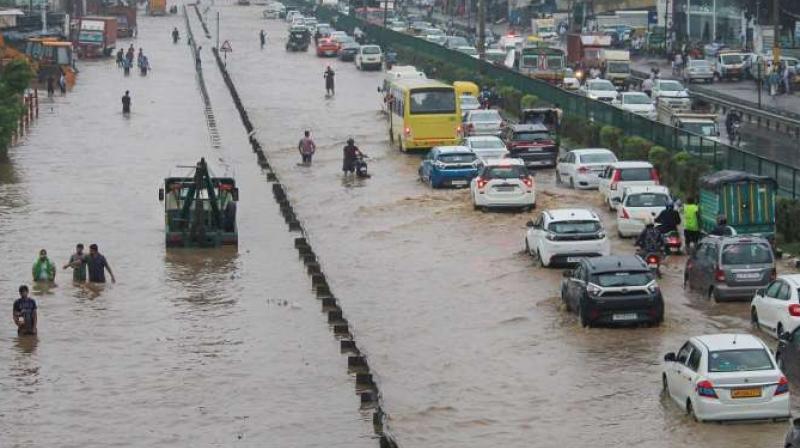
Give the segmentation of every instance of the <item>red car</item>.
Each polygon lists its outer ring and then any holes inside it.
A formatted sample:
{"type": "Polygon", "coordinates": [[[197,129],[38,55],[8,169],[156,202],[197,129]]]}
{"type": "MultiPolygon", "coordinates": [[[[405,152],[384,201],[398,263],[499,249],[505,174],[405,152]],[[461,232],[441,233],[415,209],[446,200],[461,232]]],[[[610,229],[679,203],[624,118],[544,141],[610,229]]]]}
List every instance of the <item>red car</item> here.
{"type": "Polygon", "coordinates": [[[317,56],[321,57],[330,56],[337,56],[339,48],[339,46],[337,42],[330,38],[323,38],[318,41],[316,49],[317,56]]]}

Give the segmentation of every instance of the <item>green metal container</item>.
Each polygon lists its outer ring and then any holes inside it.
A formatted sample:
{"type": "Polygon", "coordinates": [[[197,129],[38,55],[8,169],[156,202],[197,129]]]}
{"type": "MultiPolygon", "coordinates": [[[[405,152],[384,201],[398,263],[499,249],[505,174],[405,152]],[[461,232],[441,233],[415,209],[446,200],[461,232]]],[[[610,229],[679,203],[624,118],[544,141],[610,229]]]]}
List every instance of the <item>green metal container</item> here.
{"type": "Polygon", "coordinates": [[[727,219],[728,225],[734,228],[738,234],[759,235],[773,240],[775,232],[776,193],[777,187],[775,180],[769,177],[760,176],[740,171],[722,170],[702,177],[699,182],[700,192],[700,226],[702,231],[709,232],[715,228],[718,216],[724,215],[727,219]]]}

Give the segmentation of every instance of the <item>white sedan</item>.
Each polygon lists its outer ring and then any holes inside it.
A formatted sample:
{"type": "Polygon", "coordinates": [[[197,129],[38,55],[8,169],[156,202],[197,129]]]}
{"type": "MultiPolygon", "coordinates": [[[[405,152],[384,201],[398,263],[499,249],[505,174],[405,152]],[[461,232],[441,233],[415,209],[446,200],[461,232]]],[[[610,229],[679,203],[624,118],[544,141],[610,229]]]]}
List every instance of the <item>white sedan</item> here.
{"type": "Polygon", "coordinates": [[[647,217],[655,219],[671,200],[668,188],[663,186],[641,186],[637,187],[628,187],[625,191],[621,202],[617,207],[617,222],[618,234],[622,237],[638,236],[645,227],[644,221],[647,217]]]}
{"type": "Polygon", "coordinates": [[[579,89],[579,93],[591,99],[597,100],[610,103],[617,98],[618,93],[616,88],[610,81],[602,79],[590,79],[579,89]]]}
{"type": "Polygon", "coordinates": [[[464,145],[471,149],[477,156],[480,159],[485,162],[486,160],[493,159],[504,159],[509,153],[509,152],[503,140],[495,136],[471,136],[464,139],[464,145]]]}
{"type": "Polygon", "coordinates": [[[754,327],[764,330],[778,339],[783,332],[793,332],[800,324],[800,301],[798,289],[800,288],[800,275],[794,274],[792,275],[781,275],[764,288],[757,291],[751,303],[751,319],[754,327]]]}
{"type": "Polygon", "coordinates": [[[468,111],[480,109],[480,101],[475,96],[471,95],[461,95],[459,98],[460,106],[462,113],[462,120],[468,111]]]}
{"type": "Polygon", "coordinates": [[[626,111],[646,117],[652,120],[655,120],[657,116],[655,104],[649,96],[641,92],[625,92],[620,94],[619,98],[613,102],[614,105],[626,111]]]}
{"type": "Polygon", "coordinates": [[[570,151],[559,159],[556,168],[556,177],[557,183],[568,183],[571,188],[580,189],[584,189],[597,188],[599,184],[599,179],[598,175],[604,171],[608,165],[617,162],[617,158],[613,152],[607,149],[601,148],[589,148],[585,149],[578,149],[570,151]]]}
{"type": "Polygon", "coordinates": [[[470,186],[472,199],[474,208],[486,210],[492,207],[505,208],[517,208],[528,210],[535,208],[535,191],[534,180],[527,170],[523,162],[518,159],[491,159],[486,161],[480,170],[478,176],[472,179],[470,186]]]}
{"type": "Polygon", "coordinates": [[[747,334],[717,334],[692,337],[676,353],[667,353],[664,357],[662,380],[664,392],[694,419],[700,421],[786,419],[790,418],[790,394],[788,381],[779,368],[769,348],[757,337],[747,334]]]}

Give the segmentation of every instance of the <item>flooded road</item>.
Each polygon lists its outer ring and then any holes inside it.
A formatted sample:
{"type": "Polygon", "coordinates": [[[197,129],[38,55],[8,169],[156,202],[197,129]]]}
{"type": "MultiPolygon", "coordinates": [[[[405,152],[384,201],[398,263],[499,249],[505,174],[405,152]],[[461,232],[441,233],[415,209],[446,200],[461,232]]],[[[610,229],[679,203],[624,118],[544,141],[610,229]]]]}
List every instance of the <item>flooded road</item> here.
{"type": "MultiPolygon", "coordinates": [[[[307,53],[285,53],[286,22],[261,20],[260,7],[221,6],[222,23],[221,40],[230,40],[235,51],[227,57],[230,72],[269,155],[322,262],[326,275],[378,377],[392,428],[403,447],[485,447],[644,446],[749,447],[778,446],[786,429],[786,424],[712,425],[693,423],[661,395],[660,366],[664,352],[674,351],[691,335],[725,331],[749,331],[747,303],[715,304],[681,290],[683,257],[671,257],[662,283],[667,305],[665,323],[659,328],[623,329],[584,329],[559,305],[560,270],[538,270],[523,252],[525,222],[537,214],[483,213],[473,211],[466,191],[433,191],[415,180],[420,157],[402,154],[388,147],[386,123],[379,111],[381,73],[357,71],[351,63],[317,58],[312,49],[307,53]],[[362,181],[342,180],[340,150],[349,135],[369,155],[372,178],[362,181]],[[305,128],[313,132],[318,148],[312,168],[298,166],[297,142],[305,128]],[[322,73],[328,63],[336,70],[336,97],[325,98],[322,73]],[[259,50],[258,30],[263,27],[270,36],[267,49],[259,50]]],[[[603,215],[610,234],[616,234],[612,218],[602,207],[596,192],[577,192],[555,187],[551,170],[537,173],[538,208],[591,205],[603,215]]],[[[632,242],[614,240],[614,253],[633,253],[632,242]]],[[[215,102],[222,94],[211,92],[215,102]]]]}
{"type": "Polygon", "coordinates": [[[0,285],[4,299],[0,344],[0,447],[217,446],[373,447],[371,415],[358,412],[359,400],[336,341],[330,333],[281,216],[260,171],[256,167],[237,115],[224,102],[215,112],[221,136],[221,149],[212,147],[181,17],[139,18],[139,38],[132,42],[147,54],[154,69],[145,79],[134,72],[126,79],[111,60],[79,63],[80,73],[76,88],[66,96],[42,100],[40,117],[29,135],[0,162],[0,239],[5,256],[0,264],[0,285]],[[175,165],[192,165],[204,156],[217,174],[235,174],[242,195],[239,205],[239,248],[216,250],[164,250],[163,207],[156,194],[164,176],[186,172],[175,165]],[[18,338],[11,324],[10,309],[19,284],[30,283],[31,266],[39,249],[45,247],[58,269],[55,288],[33,290],[39,306],[39,337],[18,338]],[[97,243],[115,271],[117,283],[91,288],[72,285],[70,272],[61,270],[77,242],[97,243]],[[133,98],[131,118],[122,117],[120,98],[129,89],[133,98]],[[173,46],[169,34],[174,25],[181,29],[182,43],[173,46]]]}

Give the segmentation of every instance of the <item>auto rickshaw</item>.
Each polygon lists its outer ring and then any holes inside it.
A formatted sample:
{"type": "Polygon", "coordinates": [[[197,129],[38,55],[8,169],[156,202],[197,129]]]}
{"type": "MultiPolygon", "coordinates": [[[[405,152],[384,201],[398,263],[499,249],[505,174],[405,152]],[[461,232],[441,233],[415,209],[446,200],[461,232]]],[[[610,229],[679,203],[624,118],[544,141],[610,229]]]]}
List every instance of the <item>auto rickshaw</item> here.
{"type": "Polygon", "coordinates": [[[479,87],[475,83],[467,81],[456,81],[452,83],[457,97],[465,95],[469,95],[477,98],[479,94],[479,87]]]}
{"type": "Polygon", "coordinates": [[[742,171],[724,170],[702,176],[699,182],[699,216],[701,230],[707,233],[712,231],[716,227],[718,216],[725,216],[727,220],[727,225],[733,228],[737,235],[755,235],[764,237],[774,242],[776,222],[776,204],[777,184],[775,180],[769,177],[756,175],[742,171]]]}
{"type": "Polygon", "coordinates": [[[293,26],[289,31],[289,37],[286,44],[286,51],[307,51],[309,47],[311,38],[308,28],[304,26],[293,26]]]}

